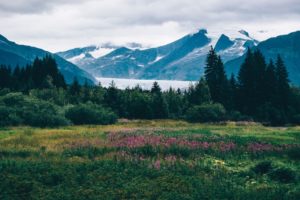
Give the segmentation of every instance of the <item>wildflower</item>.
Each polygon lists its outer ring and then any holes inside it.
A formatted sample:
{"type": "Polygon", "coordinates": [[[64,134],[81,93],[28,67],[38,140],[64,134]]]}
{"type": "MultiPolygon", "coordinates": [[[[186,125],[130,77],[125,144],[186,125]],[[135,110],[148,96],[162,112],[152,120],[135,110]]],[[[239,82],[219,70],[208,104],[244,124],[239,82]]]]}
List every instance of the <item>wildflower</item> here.
{"type": "Polygon", "coordinates": [[[156,160],[156,161],[153,166],[154,166],[155,169],[160,170],[161,166],[161,164],[160,160],[156,160]]]}
{"type": "Polygon", "coordinates": [[[177,159],[176,156],[172,155],[165,157],[165,161],[166,161],[171,164],[174,165],[177,159]]]}

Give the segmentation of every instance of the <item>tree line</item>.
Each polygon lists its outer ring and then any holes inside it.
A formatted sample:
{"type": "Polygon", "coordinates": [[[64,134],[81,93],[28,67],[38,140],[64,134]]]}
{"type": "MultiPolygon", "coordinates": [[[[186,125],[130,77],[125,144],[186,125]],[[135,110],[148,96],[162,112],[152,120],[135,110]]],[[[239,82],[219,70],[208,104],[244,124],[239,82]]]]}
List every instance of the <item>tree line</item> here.
{"type": "MultiPolygon", "coordinates": [[[[19,124],[25,123],[26,113],[19,116],[18,108],[33,102],[42,106],[34,109],[42,109],[41,116],[33,119],[39,120],[45,115],[44,111],[51,108],[54,117],[60,116],[59,120],[52,120],[52,125],[64,118],[64,124],[106,124],[115,122],[117,117],[131,119],[185,119],[192,122],[213,122],[227,120],[239,121],[250,120],[261,122],[272,125],[283,125],[289,123],[300,123],[300,89],[290,85],[286,68],[284,63],[279,55],[276,61],[266,62],[264,57],[259,50],[249,50],[237,76],[232,75],[229,79],[226,74],[221,57],[220,58],[212,47],[206,59],[205,76],[185,90],[174,89],[172,88],[163,92],[156,81],[150,90],[145,90],[138,86],[120,91],[113,82],[107,89],[99,85],[80,84],[75,77],[73,84],[67,85],[54,60],[50,55],[42,59],[36,58],[33,64],[23,68],[17,67],[13,70],[7,66],[0,66],[0,114],[2,114],[0,121],[7,121],[2,125],[19,124]],[[17,109],[8,111],[8,107],[14,107],[17,109]],[[15,106],[7,102],[17,102],[15,106]]],[[[43,120],[43,127],[48,125],[43,120]]],[[[34,117],[40,112],[35,111],[34,117]]]]}
{"type": "Polygon", "coordinates": [[[274,124],[276,125],[283,124],[293,121],[297,121],[299,111],[299,107],[294,105],[300,103],[295,100],[296,92],[299,88],[292,87],[289,82],[287,69],[280,55],[279,54],[275,62],[271,60],[267,63],[262,53],[258,50],[253,51],[249,49],[245,59],[236,78],[233,74],[228,80],[224,69],[224,65],[220,56],[217,55],[213,48],[209,52],[207,59],[207,62],[205,70],[205,77],[211,93],[212,101],[221,103],[228,111],[238,111],[244,115],[248,116],[257,121],[274,124]]]}
{"type": "Polygon", "coordinates": [[[28,91],[31,89],[36,89],[53,88],[53,87],[66,89],[67,85],[63,76],[60,72],[57,65],[55,60],[50,55],[46,55],[44,58],[40,59],[41,58],[36,58],[32,64],[24,67],[16,66],[13,71],[10,66],[0,65],[0,88],[8,88],[15,91],[28,91]]]}

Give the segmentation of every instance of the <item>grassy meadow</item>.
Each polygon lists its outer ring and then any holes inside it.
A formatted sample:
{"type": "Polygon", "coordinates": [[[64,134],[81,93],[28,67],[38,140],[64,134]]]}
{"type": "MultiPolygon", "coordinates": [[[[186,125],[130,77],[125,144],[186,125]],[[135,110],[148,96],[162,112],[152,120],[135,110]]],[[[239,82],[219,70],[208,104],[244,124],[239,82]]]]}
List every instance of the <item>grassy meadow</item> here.
{"type": "Polygon", "coordinates": [[[15,199],[150,199],[271,199],[300,199],[300,127],[273,128],[261,126],[257,124],[229,123],[221,125],[199,124],[191,124],[181,121],[127,121],[123,120],[114,125],[100,126],[73,126],[54,129],[45,129],[26,127],[1,128],[0,133],[0,199],[8,200],[15,199]]]}

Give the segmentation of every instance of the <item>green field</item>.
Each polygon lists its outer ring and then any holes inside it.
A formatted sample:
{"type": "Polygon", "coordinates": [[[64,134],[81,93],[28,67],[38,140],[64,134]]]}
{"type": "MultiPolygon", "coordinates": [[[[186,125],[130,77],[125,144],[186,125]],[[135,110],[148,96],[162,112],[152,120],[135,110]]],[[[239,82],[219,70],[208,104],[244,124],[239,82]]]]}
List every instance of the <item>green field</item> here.
{"type": "Polygon", "coordinates": [[[258,199],[300,199],[300,127],[276,128],[265,127],[256,124],[228,123],[223,125],[191,124],[180,121],[123,121],[115,125],[103,126],[73,126],[56,129],[44,129],[25,127],[4,128],[0,130],[0,199],[131,199],[258,199]]]}

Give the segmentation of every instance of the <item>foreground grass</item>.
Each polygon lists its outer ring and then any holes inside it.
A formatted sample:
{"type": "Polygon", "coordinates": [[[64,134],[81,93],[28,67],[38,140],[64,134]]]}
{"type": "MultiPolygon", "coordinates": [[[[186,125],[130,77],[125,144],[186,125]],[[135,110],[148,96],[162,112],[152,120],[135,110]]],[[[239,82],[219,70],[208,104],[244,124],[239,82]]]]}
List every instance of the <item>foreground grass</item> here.
{"type": "Polygon", "coordinates": [[[273,128],[252,124],[240,124],[230,123],[223,125],[193,124],[178,121],[130,121],[108,126],[74,126],[57,129],[42,129],[26,127],[0,129],[0,199],[300,199],[300,186],[299,182],[300,170],[300,127],[282,128],[273,128]]]}

